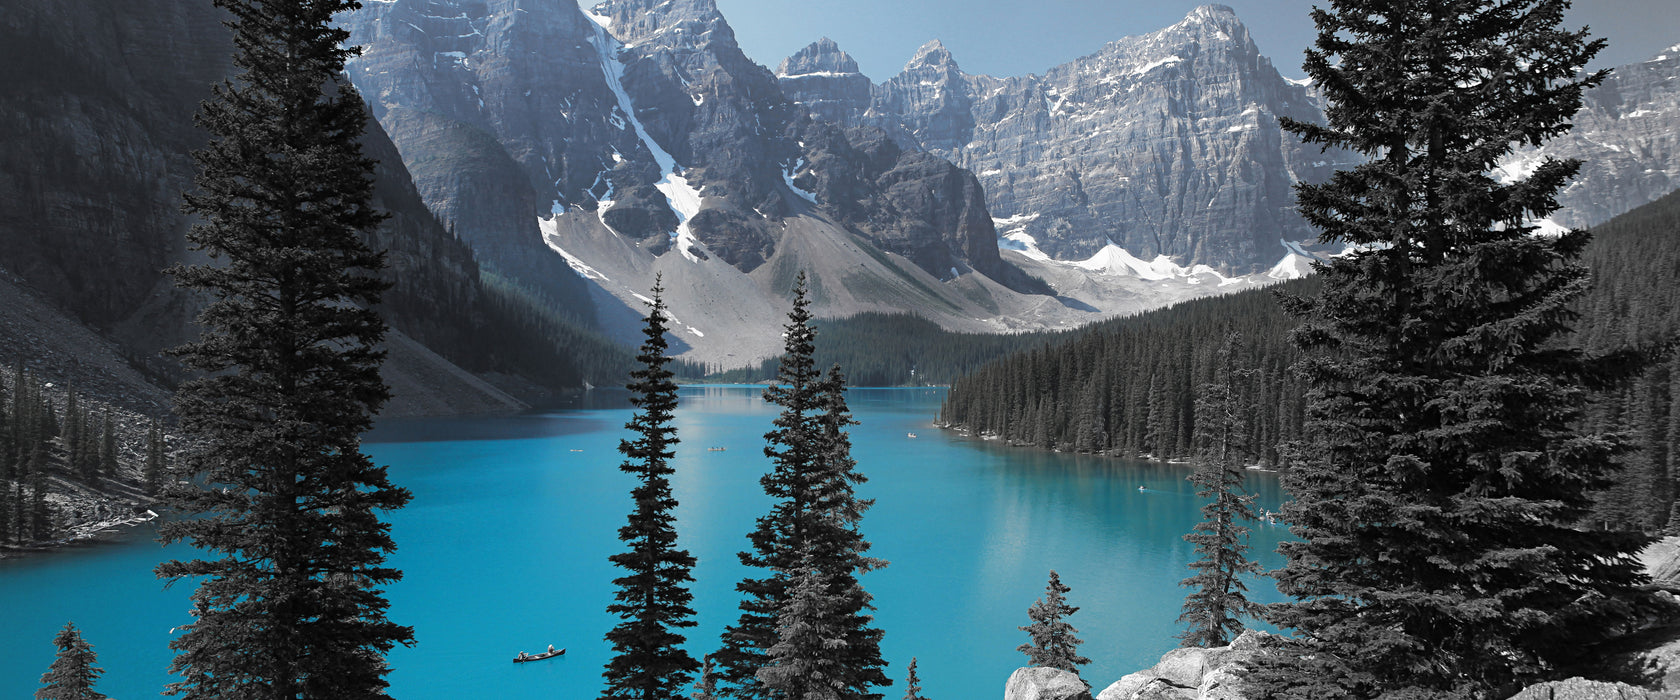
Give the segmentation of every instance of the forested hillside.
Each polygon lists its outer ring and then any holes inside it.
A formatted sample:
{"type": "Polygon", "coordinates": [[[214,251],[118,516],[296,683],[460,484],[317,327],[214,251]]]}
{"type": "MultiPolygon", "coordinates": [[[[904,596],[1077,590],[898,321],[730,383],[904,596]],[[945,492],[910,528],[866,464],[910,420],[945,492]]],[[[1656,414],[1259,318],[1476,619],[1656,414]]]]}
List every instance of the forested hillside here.
{"type": "Polygon", "coordinates": [[[1216,352],[1227,337],[1237,333],[1239,365],[1259,371],[1237,388],[1249,410],[1246,461],[1269,465],[1277,463],[1275,444],[1299,434],[1303,416],[1300,382],[1287,370],[1296,354],[1284,339],[1293,324],[1275,301],[1275,293],[1312,294],[1317,283],[1310,278],[1265,289],[1193,301],[1165,309],[1093,325],[1068,342],[1001,358],[956,381],[942,411],[942,420],[951,426],[1019,444],[1059,450],[1118,455],[1146,455],[1169,459],[1188,456],[1194,437],[1193,407],[1198,387],[1212,377],[1216,352]]]}
{"type": "MultiPolygon", "coordinates": [[[[1000,358],[955,381],[941,415],[948,426],[1025,445],[1076,452],[1175,459],[1189,456],[1196,432],[1192,409],[1200,386],[1210,380],[1214,355],[1227,335],[1239,334],[1244,366],[1258,371],[1240,387],[1248,410],[1247,462],[1279,467],[1278,444],[1299,435],[1303,416],[1302,383],[1287,369],[1297,355],[1286,339],[1294,323],[1277,304],[1276,293],[1311,295],[1316,283],[1309,279],[1266,289],[1195,301],[1137,316],[1093,325],[1066,342],[1000,358]]],[[[1580,315],[1574,342],[1592,352],[1629,345],[1671,342],[1680,330],[1680,193],[1674,193],[1595,228],[1595,238],[1583,259],[1593,272],[1594,287],[1576,306],[1580,315]]],[[[1631,385],[1595,398],[1588,428],[1621,428],[1644,449],[1624,457],[1627,466],[1618,485],[1601,497],[1597,513],[1602,525],[1660,528],[1668,524],[1675,494],[1671,476],[1680,472],[1680,412],[1673,406],[1680,395],[1680,358],[1672,357],[1631,385]]]]}

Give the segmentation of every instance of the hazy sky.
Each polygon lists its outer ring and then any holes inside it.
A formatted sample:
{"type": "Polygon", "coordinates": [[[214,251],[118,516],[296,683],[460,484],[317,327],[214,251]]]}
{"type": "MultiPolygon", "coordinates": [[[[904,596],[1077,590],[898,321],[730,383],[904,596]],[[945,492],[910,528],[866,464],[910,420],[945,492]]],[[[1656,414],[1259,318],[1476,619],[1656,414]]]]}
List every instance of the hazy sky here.
{"type": "MultiPolygon", "coordinates": [[[[1041,73],[1053,66],[1098,50],[1103,44],[1122,37],[1150,32],[1177,22],[1202,1],[1181,0],[716,0],[749,57],[773,69],[785,57],[823,35],[829,36],[858,61],[863,72],[878,83],[897,73],[920,45],[937,37],[948,47],[964,71],[1002,76],[1041,73]]],[[[1585,24],[1610,43],[1597,64],[1608,67],[1645,60],[1680,42],[1680,0],[1575,0],[1570,26],[1585,24]]],[[[1308,14],[1315,0],[1224,0],[1248,27],[1260,50],[1288,77],[1302,78],[1301,55],[1315,33],[1308,14]]]]}

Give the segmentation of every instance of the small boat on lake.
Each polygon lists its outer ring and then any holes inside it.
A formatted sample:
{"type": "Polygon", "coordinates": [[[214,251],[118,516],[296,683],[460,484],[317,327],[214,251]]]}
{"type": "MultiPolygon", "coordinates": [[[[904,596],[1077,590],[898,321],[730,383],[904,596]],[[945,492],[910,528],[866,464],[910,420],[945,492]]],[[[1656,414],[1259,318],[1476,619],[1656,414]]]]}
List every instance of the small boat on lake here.
{"type": "Polygon", "coordinates": [[[916,434],[912,432],[908,433],[907,434],[907,438],[912,439],[918,438],[916,434]]]}
{"type": "Polygon", "coordinates": [[[709,451],[725,451],[727,447],[710,447],[706,449],[709,451]]]}
{"type": "Polygon", "coordinates": [[[556,657],[564,654],[566,650],[563,648],[556,650],[550,645],[550,650],[546,652],[535,654],[528,654],[524,652],[520,652],[513,660],[514,663],[523,663],[544,660],[556,657]]]}

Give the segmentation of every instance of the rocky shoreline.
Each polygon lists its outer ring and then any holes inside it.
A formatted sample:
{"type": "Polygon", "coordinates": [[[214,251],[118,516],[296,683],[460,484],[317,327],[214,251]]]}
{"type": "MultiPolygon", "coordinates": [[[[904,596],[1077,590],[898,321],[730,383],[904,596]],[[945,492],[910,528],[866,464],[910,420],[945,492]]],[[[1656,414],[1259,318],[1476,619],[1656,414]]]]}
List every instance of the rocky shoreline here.
{"type": "MultiPolygon", "coordinates": [[[[1167,652],[1155,666],[1129,674],[1097,692],[1076,674],[1054,668],[1030,667],[1017,669],[1007,680],[1004,700],[1249,700],[1253,695],[1244,685],[1242,674],[1260,656],[1276,648],[1282,636],[1248,629],[1227,646],[1211,648],[1186,647],[1167,652]]],[[[1667,607],[1667,614],[1649,621],[1646,628],[1628,635],[1604,654],[1602,668],[1590,669],[1593,680],[1582,676],[1532,685],[1507,700],[1680,700],[1680,598],[1669,591],[1680,588],[1680,537],[1670,536],[1654,543],[1640,554],[1659,602],[1667,607]]]]}

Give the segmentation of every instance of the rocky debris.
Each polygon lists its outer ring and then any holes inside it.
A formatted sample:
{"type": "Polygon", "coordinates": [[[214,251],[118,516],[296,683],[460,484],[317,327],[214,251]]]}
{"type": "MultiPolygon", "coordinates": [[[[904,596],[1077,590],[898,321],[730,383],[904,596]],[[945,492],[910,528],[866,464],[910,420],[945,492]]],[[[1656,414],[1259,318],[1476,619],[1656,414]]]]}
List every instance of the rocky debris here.
{"type": "Polygon", "coordinates": [[[1565,680],[1543,683],[1528,687],[1512,696],[1509,700],[1662,700],[1673,696],[1660,693],[1652,693],[1643,689],[1622,683],[1615,683],[1595,681],[1577,677],[1565,680]]]}
{"type": "Polygon", "coordinates": [[[1093,700],[1087,685],[1077,674],[1059,669],[1046,667],[1023,667],[1013,672],[1006,683],[1005,700],[1093,700]]]}
{"type": "Polygon", "coordinates": [[[1255,46],[1242,23],[1228,6],[1208,5],[1193,10],[1182,22],[1150,34],[1120,39],[1092,54],[1037,75],[1002,78],[964,73],[948,50],[936,40],[922,47],[899,74],[875,86],[867,109],[834,107],[853,104],[850,97],[818,88],[839,83],[783,76],[783,88],[813,112],[842,114],[843,124],[878,126],[907,148],[926,149],[978,174],[994,216],[1018,221],[1012,232],[1030,236],[1045,253],[1060,259],[1085,259],[1111,242],[1147,261],[1163,254],[1184,265],[1208,264],[1230,274],[1265,270],[1284,256],[1279,241],[1309,241],[1317,236],[1294,212],[1291,185],[1300,180],[1321,181],[1349,157],[1303,147],[1279,128],[1281,117],[1322,122],[1322,113],[1308,87],[1285,80],[1255,46]]]}

